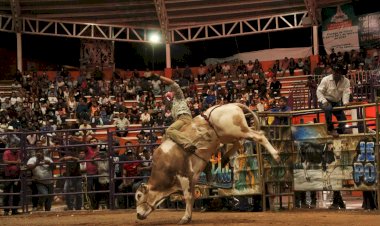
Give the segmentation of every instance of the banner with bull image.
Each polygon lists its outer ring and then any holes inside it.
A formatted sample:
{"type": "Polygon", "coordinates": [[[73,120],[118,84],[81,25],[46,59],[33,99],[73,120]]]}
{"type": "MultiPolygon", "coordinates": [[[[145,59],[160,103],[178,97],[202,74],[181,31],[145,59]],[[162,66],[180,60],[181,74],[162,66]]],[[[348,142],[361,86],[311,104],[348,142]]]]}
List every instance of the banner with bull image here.
{"type": "Polygon", "coordinates": [[[320,134],[322,125],[316,125],[312,126],[308,126],[308,133],[300,133],[305,127],[293,127],[293,134],[295,138],[296,149],[294,164],[294,189],[306,191],[311,190],[376,190],[378,177],[377,172],[377,162],[375,156],[375,141],[374,136],[352,135],[342,135],[338,138],[328,138],[324,134],[320,134]]]}

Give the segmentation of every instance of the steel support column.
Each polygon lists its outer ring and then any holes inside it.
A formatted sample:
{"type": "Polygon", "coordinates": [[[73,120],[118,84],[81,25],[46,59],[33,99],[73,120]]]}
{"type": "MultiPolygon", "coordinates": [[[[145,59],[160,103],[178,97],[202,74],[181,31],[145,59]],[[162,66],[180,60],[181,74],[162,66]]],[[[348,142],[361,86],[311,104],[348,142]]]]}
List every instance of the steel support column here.
{"type": "Polygon", "coordinates": [[[170,44],[168,43],[167,42],[165,48],[166,46],[166,68],[171,68],[171,57],[170,44]]]}

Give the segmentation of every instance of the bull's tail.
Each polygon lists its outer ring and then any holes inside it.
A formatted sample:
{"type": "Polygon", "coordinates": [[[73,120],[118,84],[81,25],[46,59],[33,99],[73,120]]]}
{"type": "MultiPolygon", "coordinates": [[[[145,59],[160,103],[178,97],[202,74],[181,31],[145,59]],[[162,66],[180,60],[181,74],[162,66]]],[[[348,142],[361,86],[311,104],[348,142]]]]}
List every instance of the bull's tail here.
{"type": "Polygon", "coordinates": [[[252,111],[249,107],[243,104],[239,103],[233,103],[242,109],[244,113],[244,111],[246,111],[249,113],[245,115],[252,115],[254,122],[254,130],[260,130],[260,128],[261,124],[259,119],[256,113],[252,111]]]}

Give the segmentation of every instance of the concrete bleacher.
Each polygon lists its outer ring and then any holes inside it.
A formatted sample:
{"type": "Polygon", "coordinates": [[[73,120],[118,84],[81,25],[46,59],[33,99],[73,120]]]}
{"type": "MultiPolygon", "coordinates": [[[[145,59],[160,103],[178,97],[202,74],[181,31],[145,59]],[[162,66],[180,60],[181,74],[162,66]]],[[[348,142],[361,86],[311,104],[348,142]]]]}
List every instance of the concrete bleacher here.
{"type": "Polygon", "coordinates": [[[21,89],[21,85],[17,84],[15,84],[13,80],[0,80],[0,95],[4,96],[8,96],[10,97],[13,92],[16,92],[20,87],[21,89]]]}

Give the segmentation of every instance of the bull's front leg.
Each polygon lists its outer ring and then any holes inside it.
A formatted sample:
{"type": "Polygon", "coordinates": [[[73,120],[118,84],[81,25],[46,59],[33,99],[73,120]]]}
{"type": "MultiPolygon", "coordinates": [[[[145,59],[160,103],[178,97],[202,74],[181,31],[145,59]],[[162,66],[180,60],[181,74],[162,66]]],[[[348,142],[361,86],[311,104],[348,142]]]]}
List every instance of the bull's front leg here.
{"type": "Polygon", "coordinates": [[[194,184],[192,180],[192,177],[188,178],[189,177],[184,177],[178,176],[183,192],[184,197],[186,205],[185,213],[184,215],[178,223],[179,224],[186,224],[190,222],[192,217],[192,211],[194,199],[193,193],[194,189],[194,184]]]}
{"type": "Polygon", "coordinates": [[[251,129],[250,130],[246,135],[244,138],[248,139],[253,140],[256,142],[257,142],[266,148],[270,154],[271,154],[275,161],[279,163],[281,160],[278,152],[272,145],[265,136],[263,131],[255,131],[251,129]]]}

